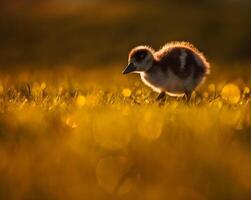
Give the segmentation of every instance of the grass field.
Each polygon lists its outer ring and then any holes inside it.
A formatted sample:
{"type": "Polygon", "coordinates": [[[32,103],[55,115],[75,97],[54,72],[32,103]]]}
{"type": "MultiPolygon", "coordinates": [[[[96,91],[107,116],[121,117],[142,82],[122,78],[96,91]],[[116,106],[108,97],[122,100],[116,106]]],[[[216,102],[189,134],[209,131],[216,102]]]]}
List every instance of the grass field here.
{"type": "Polygon", "coordinates": [[[49,70],[39,70],[3,73],[0,76],[0,199],[75,199],[134,199],[159,200],[163,199],[182,200],[232,199],[247,200],[251,199],[251,118],[250,89],[251,83],[248,79],[248,73],[244,71],[231,71],[215,68],[211,76],[198,92],[194,93],[190,102],[186,103],[183,99],[168,99],[161,103],[155,102],[156,94],[142,84],[137,76],[122,76],[121,71],[124,67],[119,65],[115,67],[103,67],[103,69],[81,70],[70,66],[59,69],[49,70]]]}

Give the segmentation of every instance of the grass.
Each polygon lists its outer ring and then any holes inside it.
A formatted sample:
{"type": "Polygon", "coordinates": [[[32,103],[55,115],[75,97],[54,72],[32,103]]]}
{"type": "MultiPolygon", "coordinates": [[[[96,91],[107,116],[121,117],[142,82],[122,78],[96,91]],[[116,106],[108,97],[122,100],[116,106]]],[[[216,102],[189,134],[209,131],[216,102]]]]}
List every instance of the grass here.
{"type": "Polygon", "coordinates": [[[237,79],[226,84],[227,77],[223,74],[221,78],[213,75],[198,92],[194,93],[189,104],[185,103],[182,99],[167,99],[163,104],[155,103],[156,94],[143,85],[137,77],[124,77],[114,68],[104,68],[100,70],[80,71],[71,67],[59,70],[7,73],[0,75],[0,178],[0,199],[140,199],[171,199],[178,200],[193,199],[197,200],[212,199],[251,199],[251,166],[250,149],[251,145],[250,82],[237,79]],[[109,74],[109,78],[105,78],[105,74],[109,74]]]}

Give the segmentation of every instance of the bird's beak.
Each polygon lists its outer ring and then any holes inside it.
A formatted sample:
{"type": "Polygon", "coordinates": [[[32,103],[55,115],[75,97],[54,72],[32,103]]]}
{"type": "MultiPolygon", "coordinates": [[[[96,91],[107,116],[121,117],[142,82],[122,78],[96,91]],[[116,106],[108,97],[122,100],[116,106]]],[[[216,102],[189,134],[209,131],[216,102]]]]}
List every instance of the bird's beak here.
{"type": "Polygon", "coordinates": [[[136,67],[131,63],[124,69],[123,74],[126,74],[136,71],[136,67]]]}

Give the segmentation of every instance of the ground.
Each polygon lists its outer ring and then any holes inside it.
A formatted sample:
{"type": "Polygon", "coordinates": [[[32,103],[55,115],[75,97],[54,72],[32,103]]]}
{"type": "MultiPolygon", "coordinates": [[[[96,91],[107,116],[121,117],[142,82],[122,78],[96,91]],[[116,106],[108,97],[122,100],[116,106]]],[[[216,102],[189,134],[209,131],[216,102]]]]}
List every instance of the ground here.
{"type": "Polygon", "coordinates": [[[144,199],[169,199],[178,200],[193,199],[197,200],[214,199],[251,199],[251,160],[250,155],[251,139],[250,135],[251,125],[250,82],[245,77],[246,72],[215,70],[200,89],[193,93],[191,101],[187,103],[182,99],[167,98],[165,102],[159,103],[155,101],[157,94],[142,84],[137,75],[123,76],[121,72],[123,68],[116,66],[85,70],[70,66],[63,67],[51,70],[22,70],[18,72],[3,72],[0,76],[0,157],[0,199],[144,199]],[[216,75],[221,71],[221,76],[216,75]]]}

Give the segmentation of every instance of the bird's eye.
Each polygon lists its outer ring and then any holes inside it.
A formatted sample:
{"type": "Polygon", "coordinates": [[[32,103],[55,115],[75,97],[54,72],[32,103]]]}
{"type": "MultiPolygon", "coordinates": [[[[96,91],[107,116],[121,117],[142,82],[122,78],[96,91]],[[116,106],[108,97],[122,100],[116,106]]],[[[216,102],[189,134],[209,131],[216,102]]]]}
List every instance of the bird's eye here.
{"type": "Polygon", "coordinates": [[[136,58],[137,61],[141,61],[144,60],[145,56],[146,58],[146,54],[145,53],[141,53],[137,55],[136,58]]]}
{"type": "Polygon", "coordinates": [[[145,58],[145,54],[143,52],[140,56],[141,59],[145,58]]]}

